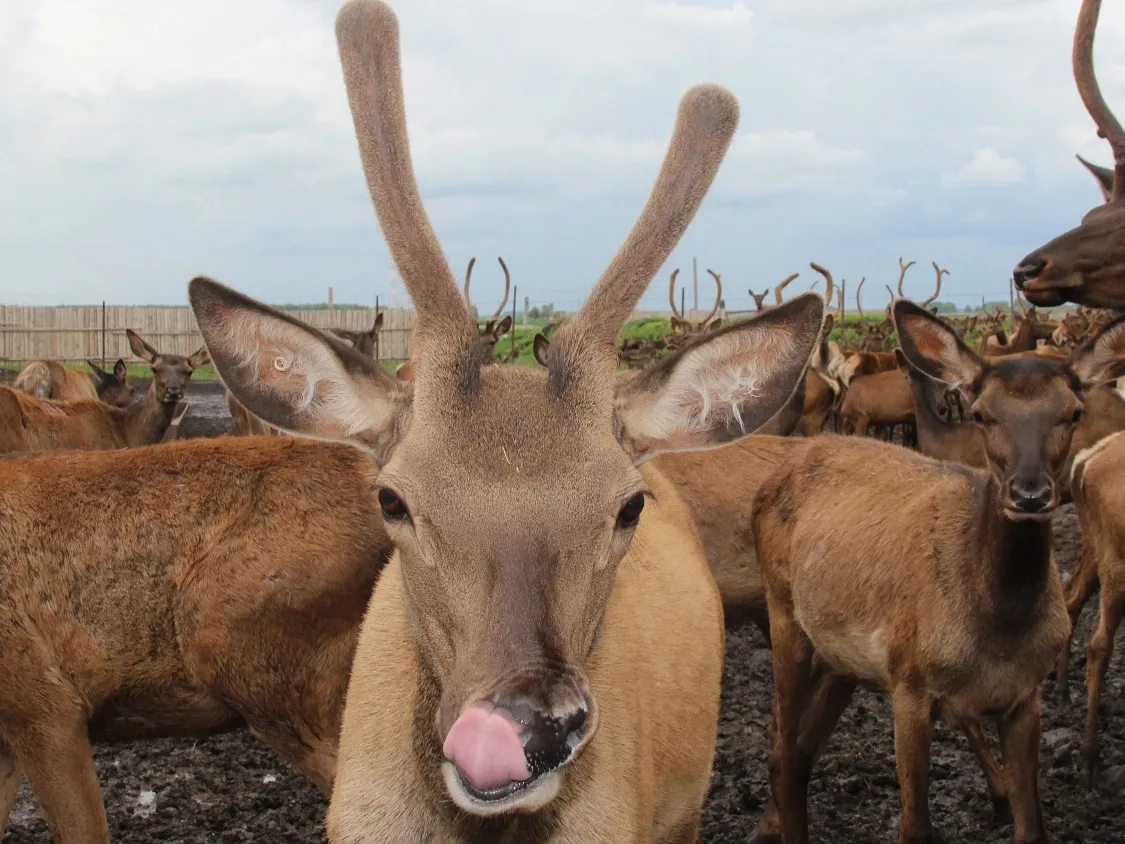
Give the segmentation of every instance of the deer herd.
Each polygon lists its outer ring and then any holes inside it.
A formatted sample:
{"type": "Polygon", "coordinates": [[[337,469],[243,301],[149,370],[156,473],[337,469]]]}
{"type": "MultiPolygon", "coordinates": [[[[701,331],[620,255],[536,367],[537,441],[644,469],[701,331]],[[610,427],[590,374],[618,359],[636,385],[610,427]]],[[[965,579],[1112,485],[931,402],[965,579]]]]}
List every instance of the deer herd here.
{"type": "Polygon", "coordinates": [[[348,0],[336,18],[336,40],[364,175],[380,227],[417,312],[410,359],[391,374],[378,362],[379,315],[369,331],[318,330],[205,276],[192,279],[186,292],[206,345],[189,357],[161,353],[131,330],[129,346],[153,371],[146,393],[136,398],[124,360],[88,376],[37,360],[0,392],[0,822],[5,824],[25,777],[57,843],[110,842],[91,744],[249,729],[328,796],[327,837],[334,844],[369,842],[697,842],[715,754],[726,625],[743,618],[759,626],[772,651],[771,799],[758,821],[757,841],[801,844],[809,839],[808,790],[815,764],[857,687],[879,688],[890,697],[901,804],[900,842],[930,841],[929,754],[935,719],[948,718],[966,735],[997,809],[1011,813],[1016,844],[1049,841],[1039,794],[1040,687],[1054,668],[1063,695],[1074,623],[1100,582],[1100,618],[1089,647],[1085,760],[1093,777],[1098,762],[1098,709],[1115,632],[1125,612],[1125,493],[1114,481],[1125,468],[1124,319],[1104,310],[1125,310],[1125,133],[1099,93],[1091,59],[1100,2],[1084,0],[1075,33],[1074,70],[1080,96],[1115,154],[1113,170],[1087,163],[1105,197],[1077,226],[1021,259],[1012,273],[1021,312],[946,319],[931,310],[947,271],[934,262],[935,291],[918,305],[904,294],[905,261],[881,322],[865,318],[845,320],[845,283],[814,262],[826,290],[783,297],[795,274],[754,298],[756,314],[732,321],[723,309],[721,276],[714,310],[698,321],[676,308],[671,274],[672,338],[659,353],[631,357],[617,335],[701,206],[738,128],[739,104],[725,88],[703,83],[685,92],[656,183],[634,226],[578,311],[534,339],[536,366],[512,366],[497,341],[513,328],[504,301],[480,326],[468,296],[474,257],[460,289],[420,200],[407,137],[397,16],[380,0],[348,0]],[[237,435],[167,442],[193,371],[212,362],[224,384],[237,435]],[[1053,513],[1073,500],[1085,545],[1075,575],[1064,585],[1051,550],[1053,513]],[[1058,322],[1036,309],[1078,304],[1058,322]],[[998,727],[1000,755],[985,738],[986,721],[998,727]]]}

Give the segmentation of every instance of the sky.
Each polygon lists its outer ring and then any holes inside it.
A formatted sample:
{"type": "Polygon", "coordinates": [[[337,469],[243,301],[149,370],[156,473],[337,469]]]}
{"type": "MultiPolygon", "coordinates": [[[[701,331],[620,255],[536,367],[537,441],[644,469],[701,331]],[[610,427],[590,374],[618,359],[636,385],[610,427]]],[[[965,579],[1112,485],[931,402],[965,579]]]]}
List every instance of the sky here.
{"type": "MultiPolygon", "coordinates": [[[[793,293],[814,282],[810,260],[826,265],[850,287],[866,276],[864,309],[883,308],[901,257],[918,262],[906,278],[906,294],[924,298],[933,290],[932,260],[949,269],[940,298],[960,304],[1006,298],[1011,269],[1024,254],[1074,224],[1102,195],[1074,154],[1108,165],[1112,156],[1079,101],[1069,66],[1076,0],[403,0],[393,4],[400,21],[408,130],[424,203],[457,277],[474,254],[473,301],[484,312],[498,305],[504,282],[496,257],[504,257],[521,300],[576,310],[619,246],[648,198],[684,91],[700,81],[726,85],[741,103],[738,134],[698,215],[640,303],[643,309],[667,308],[668,273],[679,266],[690,306],[692,258],[698,258],[700,306],[709,308],[715,292],[705,268],[721,273],[727,308],[750,308],[750,295],[797,271],[793,293]]],[[[325,301],[332,286],[336,302],[410,306],[383,241],[363,179],[334,38],[335,0],[197,0],[187,4],[145,0],[15,0],[0,9],[0,301],[11,304],[184,304],[188,279],[204,273],[269,303],[325,301]]],[[[1125,120],[1125,5],[1111,0],[1103,8],[1094,59],[1103,93],[1125,120]]]]}

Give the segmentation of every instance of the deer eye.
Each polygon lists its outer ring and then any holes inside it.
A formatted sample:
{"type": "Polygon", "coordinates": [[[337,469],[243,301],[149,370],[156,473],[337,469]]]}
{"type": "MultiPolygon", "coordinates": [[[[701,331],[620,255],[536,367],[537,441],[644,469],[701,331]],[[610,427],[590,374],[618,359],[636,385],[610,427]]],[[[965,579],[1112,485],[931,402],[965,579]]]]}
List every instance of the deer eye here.
{"type": "Polygon", "coordinates": [[[409,512],[404,502],[399,495],[389,488],[384,487],[379,489],[377,495],[378,501],[385,519],[392,521],[396,521],[409,518],[409,512]]]}
{"type": "Polygon", "coordinates": [[[986,422],[985,418],[981,412],[977,411],[973,411],[971,415],[972,420],[976,423],[982,425],[986,422]]]}
{"type": "Polygon", "coordinates": [[[617,528],[626,529],[634,527],[638,522],[645,503],[643,493],[636,493],[626,501],[619,513],[617,521],[617,528]]]}
{"type": "Polygon", "coordinates": [[[1084,414],[1084,410],[1080,408],[1074,411],[1071,421],[1071,423],[1076,425],[1080,423],[1083,418],[1084,414]]]}

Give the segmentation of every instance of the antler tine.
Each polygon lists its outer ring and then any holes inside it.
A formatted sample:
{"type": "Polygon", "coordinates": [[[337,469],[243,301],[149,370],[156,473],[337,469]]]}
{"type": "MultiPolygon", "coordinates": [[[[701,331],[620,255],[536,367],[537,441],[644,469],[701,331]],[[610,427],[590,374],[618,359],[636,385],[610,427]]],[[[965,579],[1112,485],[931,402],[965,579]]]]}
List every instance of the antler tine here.
{"type": "Polygon", "coordinates": [[[722,282],[719,274],[710,269],[705,270],[715,279],[717,288],[715,304],[712,310],[699,324],[703,325],[707,324],[718,311],[722,300],[722,282]]]}
{"type": "Polygon", "coordinates": [[[1075,30],[1072,57],[1073,70],[1079,94],[1087,110],[1097,127],[1099,136],[1104,137],[1109,143],[1113,152],[1115,164],[1111,201],[1125,201],[1125,131],[1106,102],[1098,84],[1094,71],[1093,54],[1094,39],[1101,8],[1101,0],[1083,0],[1075,30]]]}
{"type": "Polygon", "coordinates": [[[448,360],[426,363],[433,341],[438,339],[446,357],[477,356],[478,348],[476,327],[435,234],[421,200],[413,168],[406,125],[401,70],[399,29],[396,14],[380,0],[350,0],[338,11],[335,27],[338,49],[362,165],[374,207],[390,253],[414,303],[418,320],[414,334],[415,390],[428,380],[425,373],[453,372],[448,360]]]}
{"type": "Polygon", "coordinates": [[[834,281],[831,272],[824,267],[814,262],[810,262],[810,267],[825,278],[826,284],[826,289],[825,300],[829,307],[831,307],[834,291],[834,281]]]}
{"type": "MultiPolygon", "coordinates": [[[[914,260],[904,264],[901,255],[898,259],[900,270],[897,286],[898,296],[900,298],[904,298],[903,285],[905,275],[908,269],[916,263],[914,260]]],[[[894,299],[894,295],[892,292],[892,300],[894,299]]]]}
{"type": "Polygon", "coordinates": [[[581,369],[597,383],[592,385],[582,378],[583,386],[597,395],[592,401],[612,401],[613,379],[603,376],[617,367],[616,337],[660,266],[664,264],[694,217],[712,183],[732,141],[739,119],[738,101],[728,90],[712,83],[693,86],[680,100],[675,129],[654,187],[636,223],[575,317],[560,329],[550,351],[549,377],[559,391],[574,380],[568,370],[581,369]],[[586,347],[592,343],[598,348],[594,355],[586,347]]]}
{"type": "Polygon", "coordinates": [[[476,259],[473,255],[468,263],[465,275],[463,289],[463,298],[467,307],[471,314],[470,281],[476,259]]]}
{"type": "Polygon", "coordinates": [[[679,268],[675,268],[671,273],[669,281],[669,300],[672,310],[673,317],[681,321],[685,321],[683,315],[678,309],[675,303],[675,282],[679,272],[679,268]]]}
{"type": "Polygon", "coordinates": [[[938,264],[934,261],[932,262],[936,275],[936,287],[934,293],[920,305],[925,308],[931,304],[937,297],[940,293],[942,276],[950,274],[948,270],[940,268],[938,264]]]}
{"type": "Polygon", "coordinates": [[[505,279],[505,289],[503,298],[500,305],[491,317],[492,321],[500,318],[509,299],[511,283],[510,273],[502,257],[498,257],[498,261],[504,273],[505,279]]]}
{"type": "Polygon", "coordinates": [[[862,325],[864,317],[863,310],[861,304],[861,299],[860,299],[862,287],[865,281],[865,277],[862,277],[860,282],[858,283],[856,291],[856,303],[859,316],[862,325]]]}
{"type": "Polygon", "coordinates": [[[779,305],[783,303],[782,291],[794,280],[799,277],[799,273],[794,273],[781,281],[774,289],[775,300],[775,304],[779,305]]]}

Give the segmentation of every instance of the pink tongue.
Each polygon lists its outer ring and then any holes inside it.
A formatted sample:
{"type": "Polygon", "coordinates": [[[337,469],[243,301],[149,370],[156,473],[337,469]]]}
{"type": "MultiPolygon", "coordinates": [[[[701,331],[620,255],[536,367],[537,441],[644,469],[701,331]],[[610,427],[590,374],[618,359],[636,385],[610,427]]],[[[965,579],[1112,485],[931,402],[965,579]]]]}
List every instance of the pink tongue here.
{"type": "Polygon", "coordinates": [[[508,717],[484,704],[476,704],[462,714],[454,724],[444,742],[443,751],[446,758],[455,764],[466,780],[476,789],[486,791],[501,787],[515,781],[526,781],[531,776],[516,727],[508,717]]]}

